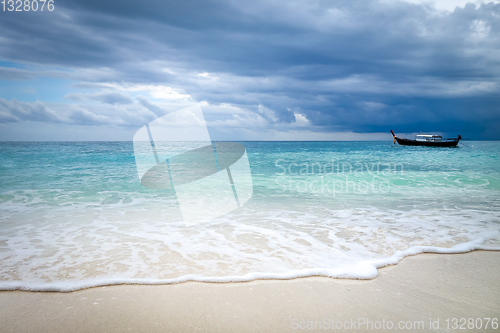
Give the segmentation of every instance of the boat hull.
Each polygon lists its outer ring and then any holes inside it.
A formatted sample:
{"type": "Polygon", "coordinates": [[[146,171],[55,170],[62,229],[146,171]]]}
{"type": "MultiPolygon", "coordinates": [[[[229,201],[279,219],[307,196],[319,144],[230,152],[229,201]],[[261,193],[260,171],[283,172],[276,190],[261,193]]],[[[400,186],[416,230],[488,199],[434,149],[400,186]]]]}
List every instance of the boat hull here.
{"type": "Polygon", "coordinates": [[[396,137],[395,138],[399,145],[414,146],[419,146],[440,147],[452,147],[457,146],[459,140],[447,141],[434,142],[430,141],[420,141],[402,138],[396,137]]]}

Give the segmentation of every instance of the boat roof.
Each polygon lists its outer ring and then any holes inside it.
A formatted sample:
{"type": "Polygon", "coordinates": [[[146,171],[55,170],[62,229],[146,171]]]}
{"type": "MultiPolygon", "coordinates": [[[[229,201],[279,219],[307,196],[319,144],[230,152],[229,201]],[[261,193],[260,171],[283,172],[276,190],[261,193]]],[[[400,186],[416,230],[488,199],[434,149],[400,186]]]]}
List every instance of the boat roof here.
{"type": "Polygon", "coordinates": [[[439,135],[433,135],[423,134],[419,134],[415,136],[424,137],[442,137],[439,135]]]}

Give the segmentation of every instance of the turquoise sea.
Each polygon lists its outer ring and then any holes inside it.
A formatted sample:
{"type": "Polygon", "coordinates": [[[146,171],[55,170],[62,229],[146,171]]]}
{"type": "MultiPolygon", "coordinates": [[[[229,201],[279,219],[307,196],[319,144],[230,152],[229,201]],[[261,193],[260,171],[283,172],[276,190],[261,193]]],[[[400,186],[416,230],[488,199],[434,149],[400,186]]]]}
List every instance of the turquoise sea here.
{"type": "Polygon", "coordinates": [[[500,142],[466,141],[455,148],[409,147],[395,145],[391,142],[239,142],[246,147],[252,175],[253,197],[239,208],[210,221],[192,226],[185,225],[175,191],[143,188],[138,177],[132,142],[0,142],[0,290],[18,289],[68,291],[93,286],[122,283],[171,283],[189,280],[204,281],[244,281],[260,278],[282,279],[315,275],[356,278],[374,278],[378,267],[396,263],[405,256],[422,252],[463,252],[475,249],[500,249],[500,142]]]}

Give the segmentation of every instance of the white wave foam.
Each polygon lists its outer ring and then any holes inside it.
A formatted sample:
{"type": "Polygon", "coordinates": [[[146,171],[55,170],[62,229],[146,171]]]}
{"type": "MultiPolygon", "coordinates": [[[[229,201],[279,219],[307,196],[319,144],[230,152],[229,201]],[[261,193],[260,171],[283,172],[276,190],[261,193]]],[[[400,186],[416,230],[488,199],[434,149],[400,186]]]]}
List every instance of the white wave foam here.
{"type": "MultiPolygon", "coordinates": [[[[294,210],[263,208],[260,202],[252,202],[228,215],[207,223],[188,228],[183,223],[179,208],[171,199],[155,196],[132,198],[129,203],[117,202],[102,204],[102,197],[96,199],[98,204],[82,202],[65,205],[32,207],[17,193],[19,201],[11,200],[2,204],[0,243],[0,290],[68,291],[103,285],[128,283],[151,284],[177,283],[187,281],[222,282],[248,281],[258,279],[286,279],[316,275],[333,277],[366,279],[376,277],[378,267],[396,263],[405,256],[422,252],[451,253],[467,252],[476,249],[500,249],[500,222],[496,211],[456,209],[422,210],[382,210],[374,208],[364,208],[333,210],[307,204],[294,210]]],[[[116,193],[100,193],[106,198],[113,197],[116,193]]]]}
{"type": "Polygon", "coordinates": [[[190,274],[176,278],[166,279],[153,279],[111,278],[91,279],[75,281],[66,281],[42,283],[29,283],[5,281],[0,282],[0,290],[7,291],[20,290],[24,291],[45,292],[68,292],[95,287],[128,284],[153,285],[161,285],[174,284],[192,281],[193,282],[222,283],[247,282],[257,280],[286,280],[318,276],[324,277],[348,279],[358,279],[363,280],[375,278],[378,274],[377,269],[383,267],[390,265],[395,265],[405,257],[415,255],[422,253],[455,254],[464,253],[476,250],[483,250],[500,251],[500,247],[487,247],[479,245],[485,240],[479,239],[471,242],[457,245],[451,248],[445,248],[426,246],[416,246],[403,251],[399,251],[390,257],[381,259],[364,261],[344,267],[335,269],[323,269],[325,268],[311,269],[295,270],[284,273],[271,273],[259,272],[246,274],[242,276],[208,277],[202,275],[190,274]]]}

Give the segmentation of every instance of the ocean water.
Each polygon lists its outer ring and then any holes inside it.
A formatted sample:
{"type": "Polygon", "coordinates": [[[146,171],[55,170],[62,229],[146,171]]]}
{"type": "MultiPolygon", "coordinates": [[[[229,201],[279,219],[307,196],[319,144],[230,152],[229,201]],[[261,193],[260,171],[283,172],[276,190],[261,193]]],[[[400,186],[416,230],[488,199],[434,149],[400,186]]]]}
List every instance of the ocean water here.
{"type": "Polygon", "coordinates": [[[253,197],[244,205],[218,218],[192,226],[185,225],[175,191],[147,189],[139,181],[132,142],[0,142],[0,290],[69,291],[94,286],[124,283],[152,284],[181,282],[190,280],[217,282],[246,281],[261,278],[283,279],[316,275],[343,278],[374,278],[378,267],[396,263],[405,256],[422,252],[455,253],[479,249],[500,249],[500,142],[481,142],[467,141],[455,148],[407,147],[395,145],[391,142],[240,142],[246,147],[252,175],[253,197]]]}

